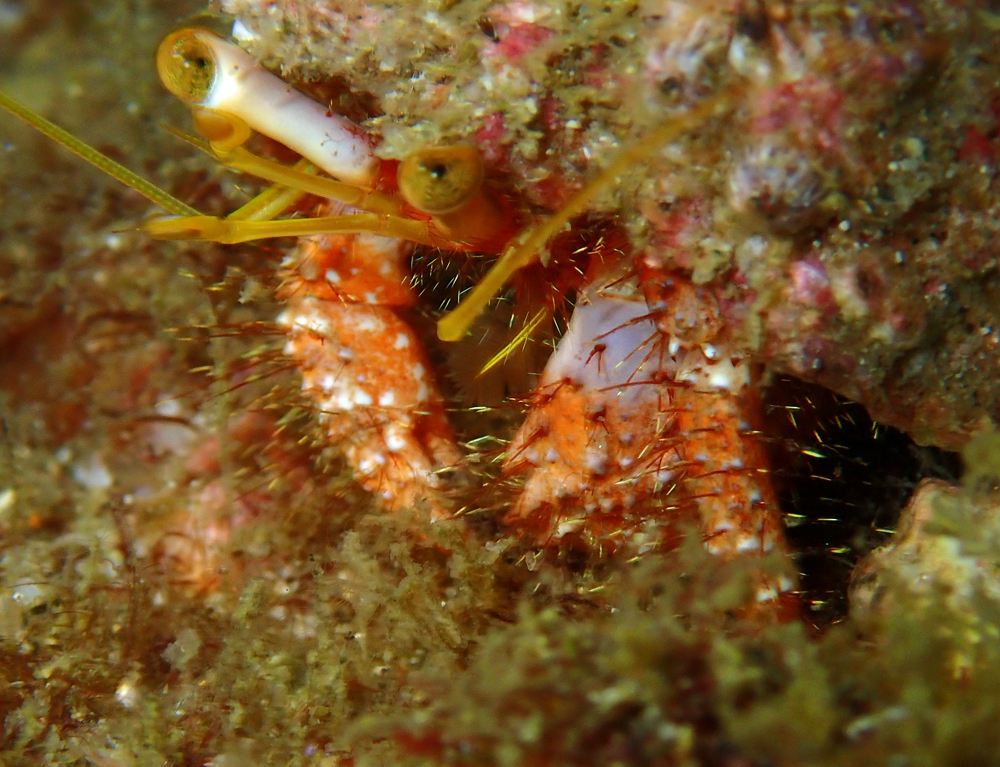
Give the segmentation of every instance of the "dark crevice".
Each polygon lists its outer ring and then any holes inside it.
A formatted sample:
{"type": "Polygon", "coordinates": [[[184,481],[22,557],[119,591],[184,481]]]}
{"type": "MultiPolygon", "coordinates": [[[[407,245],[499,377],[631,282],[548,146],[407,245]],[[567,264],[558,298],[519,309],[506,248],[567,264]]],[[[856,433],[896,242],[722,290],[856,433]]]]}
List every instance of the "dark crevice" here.
{"type": "Polygon", "coordinates": [[[958,454],[936,448],[919,446],[903,432],[874,422],[860,404],[845,399],[817,385],[782,376],[764,391],[764,425],[775,483],[788,534],[800,568],[806,615],[820,627],[842,620],[848,610],[847,590],[852,570],[859,559],[886,541],[918,482],[927,476],[956,481],[962,468],[958,454]]]}

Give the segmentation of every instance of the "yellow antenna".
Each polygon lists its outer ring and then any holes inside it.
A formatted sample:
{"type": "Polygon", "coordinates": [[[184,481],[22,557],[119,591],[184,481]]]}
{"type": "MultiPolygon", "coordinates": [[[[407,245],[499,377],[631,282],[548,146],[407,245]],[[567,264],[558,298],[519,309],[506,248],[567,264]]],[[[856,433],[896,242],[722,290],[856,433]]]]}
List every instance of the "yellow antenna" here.
{"type": "Polygon", "coordinates": [[[182,216],[201,216],[199,211],[174,197],[142,177],[82,141],[0,90],[0,106],[48,137],[60,144],[92,165],[145,197],[171,214],[182,216]]]}
{"type": "Polygon", "coordinates": [[[440,318],[437,325],[438,337],[444,341],[456,341],[462,338],[478,315],[497,294],[513,273],[536,260],[539,252],[550,238],[559,232],[570,220],[583,213],[598,195],[615,184],[622,173],[664,145],[673,141],[711,117],[728,109],[733,102],[734,88],[729,89],[704,101],[645,136],[626,146],[597,177],[573,195],[561,209],[528,232],[505,251],[490,270],[454,310],[440,318]]]}

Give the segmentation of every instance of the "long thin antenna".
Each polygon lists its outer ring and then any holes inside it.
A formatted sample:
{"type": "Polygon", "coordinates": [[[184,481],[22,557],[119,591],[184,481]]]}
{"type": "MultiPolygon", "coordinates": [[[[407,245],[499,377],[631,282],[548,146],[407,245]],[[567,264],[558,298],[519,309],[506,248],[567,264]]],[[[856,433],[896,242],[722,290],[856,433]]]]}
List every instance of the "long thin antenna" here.
{"type": "Polygon", "coordinates": [[[717,116],[734,106],[734,87],[712,97],[707,98],[681,115],[672,118],[649,134],[626,145],[601,173],[577,192],[557,211],[508,247],[484,278],[463,298],[457,307],[439,319],[437,324],[438,336],[442,341],[457,341],[463,337],[472,323],[514,272],[540,258],[540,252],[549,239],[561,230],[573,218],[583,213],[593,200],[613,185],[625,171],[712,117],[717,116]]]}
{"type": "Polygon", "coordinates": [[[48,137],[60,144],[92,165],[145,197],[171,214],[182,216],[201,216],[200,211],[175,198],[144,178],[118,163],[0,90],[0,106],[48,137]]]}

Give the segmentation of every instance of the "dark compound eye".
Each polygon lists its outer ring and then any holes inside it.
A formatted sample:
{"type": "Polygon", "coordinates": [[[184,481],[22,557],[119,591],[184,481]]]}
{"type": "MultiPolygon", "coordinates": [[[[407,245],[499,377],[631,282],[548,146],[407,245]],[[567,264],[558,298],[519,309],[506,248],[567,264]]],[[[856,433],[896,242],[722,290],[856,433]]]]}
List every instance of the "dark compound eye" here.
{"type": "Polygon", "coordinates": [[[401,161],[397,174],[400,191],[409,204],[420,210],[433,215],[442,215],[459,209],[475,195],[483,181],[484,171],[483,163],[478,150],[470,146],[458,145],[449,147],[435,147],[417,151],[401,161]]]}
{"type": "Polygon", "coordinates": [[[202,30],[192,29],[182,29],[168,36],[160,45],[157,55],[157,67],[161,80],[166,88],[177,97],[189,103],[199,104],[206,100],[213,86],[215,75],[216,62],[211,46],[212,34],[202,30]]]}

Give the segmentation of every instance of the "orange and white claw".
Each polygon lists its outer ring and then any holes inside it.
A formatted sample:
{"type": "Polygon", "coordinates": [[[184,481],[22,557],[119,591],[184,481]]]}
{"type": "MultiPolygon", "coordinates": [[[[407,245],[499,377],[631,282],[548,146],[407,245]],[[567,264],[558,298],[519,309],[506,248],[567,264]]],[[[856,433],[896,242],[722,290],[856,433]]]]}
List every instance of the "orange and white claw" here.
{"type": "Polygon", "coordinates": [[[445,413],[443,401],[420,341],[396,310],[412,306],[415,301],[407,262],[413,244],[398,239],[364,234],[333,234],[302,238],[286,264],[287,271],[282,290],[287,305],[277,322],[288,330],[285,352],[294,359],[302,375],[304,393],[314,402],[330,440],[340,447],[361,485],[392,505],[428,508],[434,517],[446,513],[446,477],[462,457],[445,413]]]}
{"type": "Polygon", "coordinates": [[[506,518],[508,522],[531,532],[543,543],[579,531],[601,538],[640,534],[641,526],[626,523],[630,510],[672,477],[669,471],[661,475],[646,469],[646,454],[662,432],[660,392],[654,377],[654,366],[645,365],[642,348],[655,332],[643,303],[596,292],[576,306],[569,327],[546,366],[529,414],[507,451],[504,470],[507,475],[527,474],[523,490],[506,518]]]}
{"type": "MultiPolygon", "coordinates": [[[[660,292],[661,301],[647,301],[592,287],[584,291],[566,332],[545,369],[533,409],[510,446],[504,468],[507,475],[526,474],[524,490],[507,516],[507,522],[533,535],[540,543],[553,544],[570,534],[610,547],[641,553],[667,544],[679,523],[693,522],[701,529],[707,550],[725,558],[785,551],[784,536],[762,446],[754,434],[754,402],[746,364],[730,351],[713,298],[671,274],[669,287],[660,292]],[[697,318],[697,325],[686,326],[689,318],[697,318]]],[[[775,601],[795,586],[793,578],[760,575],[758,602],[775,601]]]]}
{"type": "Polygon", "coordinates": [[[391,307],[342,302],[303,295],[291,298],[277,322],[288,329],[286,352],[296,360],[303,379],[303,389],[317,405],[321,420],[331,439],[341,446],[361,485],[392,504],[416,507],[427,506],[434,517],[445,513],[444,491],[447,483],[443,477],[462,458],[445,413],[443,399],[433,380],[430,366],[416,335],[391,307]]]}

